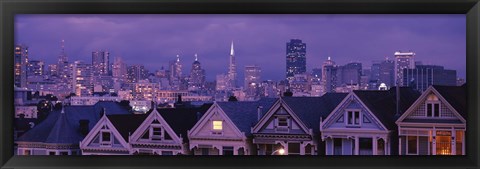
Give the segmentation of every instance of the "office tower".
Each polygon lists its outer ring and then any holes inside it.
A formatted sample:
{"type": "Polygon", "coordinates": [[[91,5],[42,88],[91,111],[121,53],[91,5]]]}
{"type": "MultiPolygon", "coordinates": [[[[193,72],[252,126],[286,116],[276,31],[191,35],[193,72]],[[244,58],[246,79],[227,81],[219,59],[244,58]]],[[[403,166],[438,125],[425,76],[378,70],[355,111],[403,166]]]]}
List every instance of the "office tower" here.
{"type": "Polygon", "coordinates": [[[252,65],[254,66],[245,66],[245,71],[244,78],[245,76],[244,83],[245,89],[247,97],[250,96],[255,96],[259,95],[259,88],[261,80],[261,68],[258,66],[256,65],[252,65]]]}
{"type": "Polygon", "coordinates": [[[339,72],[338,72],[340,76],[338,76],[340,84],[341,85],[359,85],[360,83],[362,72],[362,64],[360,63],[352,62],[354,63],[349,63],[343,66],[339,66],[338,68],[339,72]]]}
{"type": "Polygon", "coordinates": [[[44,72],[45,65],[43,61],[34,60],[30,60],[28,63],[27,71],[27,75],[28,77],[33,76],[40,76],[45,75],[44,72]]]}
{"type": "Polygon", "coordinates": [[[302,74],[306,72],[306,43],[302,43],[302,40],[298,39],[291,39],[290,42],[287,42],[286,47],[286,79],[289,81],[293,79],[295,74],[302,74]]]}
{"type": "Polygon", "coordinates": [[[390,60],[389,61],[387,57],[386,60],[385,60],[380,63],[380,67],[379,80],[378,84],[384,83],[387,87],[388,88],[393,87],[391,86],[396,86],[395,83],[395,65],[394,61],[390,60]]]}
{"type": "Polygon", "coordinates": [[[45,74],[49,76],[50,77],[59,75],[58,74],[58,65],[56,64],[49,64],[47,67],[47,69],[45,73],[45,74]]]}
{"type": "Polygon", "coordinates": [[[93,52],[92,53],[92,59],[93,75],[96,76],[108,76],[110,73],[111,69],[110,67],[109,52],[105,51],[95,51],[93,52]]]}
{"type": "Polygon", "coordinates": [[[19,45],[15,45],[14,54],[14,85],[18,87],[24,88],[27,87],[27,76],[28,56],[28,47],[24,45],[18,44],[19,45]]]}
{"type": "Polygon", "coordinates": [[[57,74],[63,82],[68,81],[69,78],[71,74],[70,69],[69,63],[68,62],[68,58],[65,52],[65,42],[63,39],[61,42],[61,50],[60,54],[58,58],[57,67],[57,74]]]}
{"type": "Polygon", "coordinates": [[[403,77],[402,79],[404,86],[408,86],[413,88],[419,91],[425,91],[429,86],[434,85],[456,86],[457,84],[456,70],[446,70],[443,66],[431,65],[418,65],[413,69],[403,69],[403,77]]]}
{"type": "Polygon", "coordinates": [[[335,89],[337,85],[337,65],[335,65],[335,63],[329,56],[326,61],[325,60],[322,66],[322,80],[321,78],[322,92],[321,90],[322,95],[328,92],[335,92],[335,89]]]}
{"type": "Polygon", "coordinates": [[[93,91],[92,74],[93,74],[92,70],[92,65],[90,64],[85,63],[81,61],[75,61],[73,65],[72,78],[73,93],[74,93],[78,96],[86,96],[91,95],[93,91]]]}
{"type": "Polygon", "coordinates": [[[122,58],[120,57],[116,57],[115,56],[114,61],[112,68],[112,76],[115,78],[120,79],[118,80],[123,81],[127,79],[127,65],[124,63],[122,58]]]}
{"type": "Polygon", "coordinates": [[[205,82],[205,70],[201,68],[201,65],[199,61],[198,60],[198,56],[199,55],[195,54],[195,60],[192,64],[192,68],[190,73],[189,88],[196,89],[200,89],[204,88],[205,82]]]}
{"type": "Polygon", "coordinates": [[[227,86],[228,90],[232,90],[236,88],[237,88],[237,74],[236,65],[234,49],[233,41],[232,40],[230,54],[229,58],[230,58],[228,74],[227,73],[228,78],[228,82],[227,86]]]}
{"type": "Polygon", "coordinates": [[[136,83],[147,78],[148,77],[148,73],[144,66],[142,65],[132,65],[127,67],[127,82],[130,83],[136,83]]]}
{"type": "Polygon", "coordinates": [[[229,78],[227,75],[224,74],[220,74],[216,76],[216,91],[223,91],[227,90],[227,86],[229,78]]]}
{"type": "Polygon", "coordinates": [[[182,80],[182,65],[180,61],[180,56],[178,55],[176,55],[176,60],[172,61],[171,60],[169,65],[170,69],[170,74],[171,72],[170,79],[170,84],[173,88],[174,89],[179,90],[182,80]]]}
{"type": "Polygon", "coordinates": [[[403,77],[403,69],[413,69],[415,65],[414,56],[415,58],[415,53],[413,52],[404,52],[398,51],[394,53],[395,61],[395,77],[394,81],[396,84],[397,82],[399,86],[404,86],[402,79],[403,77]]]}
{"type": "Polygon", "coordinates": [[[320,84],[322,76],[322,68],[316,68],[312,69],[312,80],[311,80],[313,84],[320,84]]]}

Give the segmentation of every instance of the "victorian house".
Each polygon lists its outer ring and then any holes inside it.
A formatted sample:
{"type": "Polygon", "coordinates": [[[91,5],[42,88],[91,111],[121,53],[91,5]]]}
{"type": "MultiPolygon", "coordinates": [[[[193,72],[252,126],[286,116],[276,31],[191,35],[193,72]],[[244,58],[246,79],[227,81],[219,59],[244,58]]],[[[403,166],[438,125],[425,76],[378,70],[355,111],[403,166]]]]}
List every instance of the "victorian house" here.
{"type": "Polygon", "coordinates": [[[18,146],[17,155],[81,155],[79,143],[87,134],[91,130],[98,120],[102,118],[102,112],[107,112],[104,114],[129,114],[128,110],[125,109],[116,102],[103,102],[103,101],[91,106],[64,106],[60,109],[50,112],[46,119],[41,122],[37,125],[21,136],[15,142],[18,146]]]}
{"type": "Polygon", "coordinates": [[[252,155],[256,154],[255,148],[252,145],[252,139],[251,128],[276,100],[272,98],[263,98],[258,101],[251,101],[239,102],[235,101],[225,102],[215,102],[206,113],[195,125],[188,133],[190,144],[189,148],[191,149],[194,155],[252,155]]]}
{"type": "Polygon", "coordinates": [[[257,150],[257,155],[276,155],[280,154],[291,155],[312,155],[323,154],[318,150],[319,146],[323,151],[323,146],[320,146],[318,133],[320,124],[320,119],[326,117],[342,100],[347,95],[343,93],[328,93],[320,97],[283,97],[277,100],[271,108],[263,115],[261,117],[258,123],[252,127],[253,139],[253,143],[257,150]]]}
{"type": "Polygon", "coordinates": [[[430,86],[396,122],[398,126],[399,136],[399,141],[398,148],[400,151],[400,155],[465,155],[466,152],[465,147],[466,115],[467,117],[466,96],[467,94],[466,85],[461,86],[430,86]]]}
{"type": "Polygon", "coordinates": [[[321,126],[320,130],[321,136],[321,140],[325,142],[325,155],[387,155],[396,154],[394,138],[396,137],[396,130],[395,121],[416,99],[421,94],[409,88],[392,88],[387,91],[354,91],[349,93],[326,118],[321,119],[321,126]]]}
{"type": "Polygon", "coordinates": [[[113,115],[106,115],[102,117],[91,131],[80,144],[83,155],[181,155],[191,154],[188,148],[187,130],[191,128],[210,106],[208,104],[200,107],[184,108],[177,108],[153,109],[145,114],[113,115]]]}

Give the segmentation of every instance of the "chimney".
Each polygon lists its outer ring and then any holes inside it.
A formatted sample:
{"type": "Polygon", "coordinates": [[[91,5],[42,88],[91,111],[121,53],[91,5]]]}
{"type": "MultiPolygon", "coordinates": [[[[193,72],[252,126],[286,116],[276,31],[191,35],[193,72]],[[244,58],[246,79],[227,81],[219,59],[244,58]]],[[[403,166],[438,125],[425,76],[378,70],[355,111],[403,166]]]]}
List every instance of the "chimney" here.
{"type": "Polygon", "coordinates": [[[257,109],[257,120],[259,121],[260,120],[262,116],[262,112],[263,106],[258,106],[257,109]]]}
{"type": "Polygon", "coordinates": [[[82,119],[84,120],[79,120],[80,132],[83,136],[86,136],[88,134],[89,130],[89,120],[86,120],[82,119]]]}

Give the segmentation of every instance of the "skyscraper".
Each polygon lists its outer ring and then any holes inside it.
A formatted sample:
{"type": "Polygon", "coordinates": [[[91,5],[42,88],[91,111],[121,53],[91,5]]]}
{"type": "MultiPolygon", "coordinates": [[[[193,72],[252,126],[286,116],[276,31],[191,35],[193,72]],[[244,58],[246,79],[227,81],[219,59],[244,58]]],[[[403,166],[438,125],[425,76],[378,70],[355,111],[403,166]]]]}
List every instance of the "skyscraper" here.
{"type": "Polygon", "coordinates": [[[247,96],[255,96],[259,95],[259,90],[261,79],[261,69],[259,66],[255,65],[251,66],[245,66],[245,75],[244,84],[247,96]]]}
{"type": "Polygon", "coordinates": [[[339,69],[340,76],[338,77],[341,85],[359,85],[360,83],[360,78],[362,74],[362,65],[361,63],[353,62],[354,63],[349,63],[343,66],[340,66],[339,69]]]}
{"type": "Polygon", "coordinates": [[[189,88],[194,89],[200,89],[204,88],[205,82],[205,70],[201,68],[201,65],[199,61],[198,60],[198,56],[199,55],[195,54],[195,60],[192,64],[192,68],[190,73],[189,88]]]}
{"type": "Polygon", "coordinates": [[[107,76],[109,75],[111,70],[110,66],[109,53],[108,51],[95,51],[93,52],[92,53],[92,59],[93,75],[96,76],[107,76]]]}
{"type": "Polygon", "coordinates": [[[403,69],[403,77],[402,79],[404,86],[408,86],[412,88],[422,92],[426,90],[429,86],[434,85],[456,86],[456,70],[446,70],[443,66],[431,65],[418,65],[413,69],[403,69]]]}
{"type": "Polygon", "coordinates": [[[148,73],[146,69],[145,69],[143,65],[132,65],[127,67],[127,82],[130,83],[136,83],[147,78],[148,73]]]}
{"type": "Polygon", "coordinates": [[[178,55],[176,55],[176,60],[174,61],[170,61],[170,74],[171,72],[170,79],[170,85],[175,89],[179,90],[182,80],[182,65],[180,61],[180,56],[178,55]]]}
{"type": "Polygon", "coordinates": [[[302,40],[298,39],[291,39],[290,42],[286,42],[286,78],[288,81],[293,80],[295,74],[302,74],[306,72],[306,43],[302,43],[302,40]]]}
{"type": "Polygon", "coordinates": [[[74,93],[78,96],[86,96],[91,95],[93,91],[92,74],[92,68],[91,64],[88,64],[81,61],[75,61],[73,65],[72,78],[73,93],[74,93]]]}
{"type": "Polygon", "coordinates": [[[65,42],[63,39],[61,42],[61,50],[60,54],[58,58],[57,69],[57,74],[64,82],[67,81],[71,74],[70,73],[70,68],[69,66],[67,54],[65,52],[65,42]]]}
{"type": "Polygon", "coordinates": [[[394,53],[395,59],[395,83],[398,83],[399,86],[404,86],[402,79],[403,77],[403,69],[413,69],[415,65],[414,56],[415,58],[415,53],[413,52],[404,52],[398,51],[394,53]]]}
{"type": "Polygon", "coordinates": [[[127,65],[124,63],[122,58],[120,57],[115,57],[112,69],[112,76],[115,78],[120,79],[118,80],[123,81],[127,79],[127,65]]]}
{"type": "Polygon", "coordinates": [[[28,56],[28,47],[24,45],[18,44],[15,46],[14,53],[14,78],[14,82],[15,86],[20,87],[22,88],[27,87],[27,76],[28,56]]]}
{"type": "Polygon", "coordinates": [[[231,44],[230,58],[228,74],[228,83],[227,88],[230,90],[235,89],[237,86],[237,74],[236,65],[234,49],[233,40],[231,44]]]}
{"type": "Polygon", "coordinates": [[[27,72],[27,76],[40,76],[44,75],[44,70],[45,66],[43,61],[34,60],[30,60],[28,63],[27,72]]]}
{"type": "Polygon", "coordinates": [[[386,86],[387,84],[387,88],[389,88],[393,86],[397,86],[395,84],[395,64],[393,60],[388,60],[388,58],[385,59],[387,60],[382,61],[379,66],[379,80],[378,85],[382,84],[380,83],[385,83],[386,86]]]}
{"type": "Polygon", "coordinates": [[[337,65],[335,65],[335,63],[329,56],[326,61],[323,63],[322,68],[322,76],[321,83],[322,87],[321,91],[322,95],[328,92],[334,92],[338,82],[337,81],[337,65]]]}

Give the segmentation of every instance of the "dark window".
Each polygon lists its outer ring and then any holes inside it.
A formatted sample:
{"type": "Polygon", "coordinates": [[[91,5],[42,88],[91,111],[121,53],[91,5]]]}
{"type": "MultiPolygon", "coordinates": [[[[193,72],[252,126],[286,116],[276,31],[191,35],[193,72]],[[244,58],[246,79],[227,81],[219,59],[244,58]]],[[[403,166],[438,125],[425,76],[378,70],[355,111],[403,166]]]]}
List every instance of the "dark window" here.
{"type": "Polygon", "coordinates": [[[278,126],[280,126],[284,127],[288,126],[287,117],[278,117],[278,126]]]}
{"type": "Polygon", "coordinates": [[[300,155],[300,143],[288,143],[288,154],[291,155],[300,155]]]}
{"type": "Polygon", "coordinates": [[[209,155],[209,148],[201,148],[202,154],[203,155],[209,155]]]}
{"type": "Polygon", "coordinates": [[[49,152],[49,155],[56,155],[56,152],[49,152]]]}
{"type": "Polygon", "coordinates": [[[351,125],[360,125],[360,112],[358,111],[348,111],[347,113],[348,121],[347,121],[348,123],[346,124],[351,125]]]}
{"type": "Polygon", "coordinates": [[[342,155],[342,139],[340,138],[336,138],[332,139],[335,141],[333,141],[334,147],[334,155],[342,155]]]}
{"type": "Polygon", "coordinates": [[[437,104],[434,104],[434,117],[439,117],[440,115],[440,110],[438,102],[437,104]]]}
{"type": "Polygon", "coordinates": [[[150,131],[148,130],[146,130],[146,131],[141,138],[144,139],[149,139],[149,135],[150,131]]]}
{"type": "Polygon", "coordinates": [[[162,155],[173,155],[173,152],[171,151],[162,151],[162,155]]]}
{"type": "Polygon", "coordinates": [[[406,153],[411,154],[417,154],[417,136],[407,136],[408,142],[408,152],[406,153]]]}
{"type": "Polygon", "coordinates": [[[160,127],[152,127],[152,140],[161,140],[161,136],[162,132],[160,127]]]}
{"type": "Polygon", "coordinates": [[[233,155],[233,147],[229,146],[224,146],[223,149],[223,155],[233,155]]]}
{"type": "Polygon", "coordinates": [[[60,155],[68,155],[68,152],[60,152],[60,155]]]}
{"type": "Polygon", "coordinates": [[[432,117],[432,111],[433,107],[432,104],[428,103],[430,104],[427,104],[427,117],[432,117]]]}
{"type": "Polygon", "coordinates": [[[111,141],[110,136],[110,132],[102,132],[102,142],[110,142],[111,141]]]}

